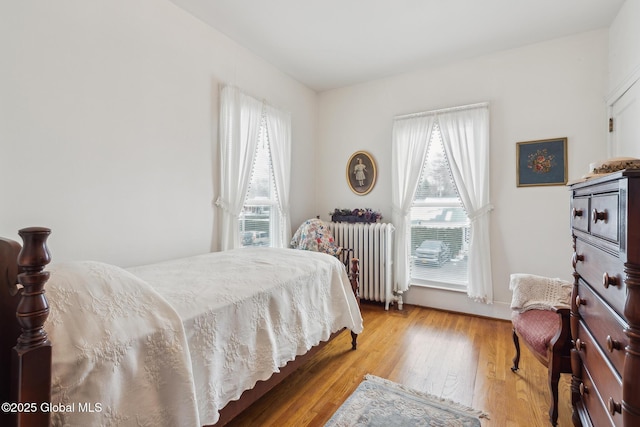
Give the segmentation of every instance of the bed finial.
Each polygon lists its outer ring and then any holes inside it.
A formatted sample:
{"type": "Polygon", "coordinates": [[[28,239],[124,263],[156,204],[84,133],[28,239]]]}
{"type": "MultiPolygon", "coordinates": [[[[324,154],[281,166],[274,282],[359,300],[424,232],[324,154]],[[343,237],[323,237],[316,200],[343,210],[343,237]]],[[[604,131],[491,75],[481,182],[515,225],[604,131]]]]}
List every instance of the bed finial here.
{"type": "Polygon", "coordinates": [[[21,333],[12,352],[12,366],[13,376],[11,384],[11,402],[28,403],[38,409],[33,412],[25,411],[10,414],[16,417],[16,426],[39,426],[50,425],[50,412],[42,405],[51,402],[51,357],[52,347],[44,328],[44,324],[49,314],[49,307],[44,291],[44,286],[50,275],[43,269],[52,260],[46,242],[51,230],[40,227],[31,227],[18,231],[24,243],[17,260],[19,270],[18,279],[23,288],[16,311],[16,317],[21,329],[21,333]]]}
{"type": "Polygon", "coordinates": [[[44,285],[49,277],[49,273],[44,271],[44,267],[52,260],[46,242],[51,230],[40,227],[31,227],[19,230],[19,234],[23,241],[23,246],[18,256],[18,265],[21,270],[17,280],[24,288],[20,302],[17,308],[17,316],[18,322],[22,328],[22,333],[19,338],[16,346],[16,350],[24,350],[48,343],[47,335],[43,328],[44,323],[48,317],[49,311],[48,303],[44,294],[44,285]]]}
{"type": "Polygon", "coordinates": [[[42,227],[30,227],[19,230],[19,234],[23,241],[23,248],[19,254],[18,263],[26,269],[37,270],[42,270],[51,260],[51,256],[47,246],[47,239],[51,233],[50,229],[42,227]]]}

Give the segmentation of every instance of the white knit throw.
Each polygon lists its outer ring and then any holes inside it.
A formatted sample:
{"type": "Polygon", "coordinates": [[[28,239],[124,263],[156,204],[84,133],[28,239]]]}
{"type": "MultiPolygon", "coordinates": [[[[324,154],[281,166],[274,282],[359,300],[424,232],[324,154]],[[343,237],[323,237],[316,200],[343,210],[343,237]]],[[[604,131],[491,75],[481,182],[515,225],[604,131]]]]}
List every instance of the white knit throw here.
{"type": "Polygon", "coordinates": [[[556,278],[550,278],[529,274],[512,274],[510,277],[510,288],[513,292],[511,308],[521,312],[534,309],[545,310],[553,310],[559,308],[570,308],[570,300],[572,289],[572,283],[556,278]]]}

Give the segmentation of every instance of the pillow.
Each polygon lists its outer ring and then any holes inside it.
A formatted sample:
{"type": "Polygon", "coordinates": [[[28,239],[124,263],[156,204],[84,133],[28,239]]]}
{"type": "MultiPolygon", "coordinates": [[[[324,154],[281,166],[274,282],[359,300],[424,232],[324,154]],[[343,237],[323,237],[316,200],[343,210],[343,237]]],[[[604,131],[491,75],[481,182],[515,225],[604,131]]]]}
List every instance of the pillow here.
{"type": "Polygon", "coordinates": [[[331,232],[324,222],[318,219],[309,219],[300,226],[293,237],[290,245],[292,248],[326,253],[334,256],[338,256],[342,250],[341,246],[336,245],[331,232]]]}

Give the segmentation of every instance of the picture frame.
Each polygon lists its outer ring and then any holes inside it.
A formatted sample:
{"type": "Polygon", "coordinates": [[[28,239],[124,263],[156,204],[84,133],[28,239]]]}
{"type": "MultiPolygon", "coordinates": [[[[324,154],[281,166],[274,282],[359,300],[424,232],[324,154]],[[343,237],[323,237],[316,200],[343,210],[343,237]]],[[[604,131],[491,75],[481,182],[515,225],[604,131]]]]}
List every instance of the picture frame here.
{"type": "Polygon", "coordinates": [[[568,180],[567,161],[567,137],[520,142],[516,143],[517,187],[543,186],[566,185],[568,180]]]}
{"type": "Polygon", "coordinates": [[[346,170],[346,178],[350,189],[357,195],[366,195],[372,190],[376,182],[377,176],[377,170],[375,161],[371,154],[365,151],[357,151],[351,155],[347,163],[346,170]]]}

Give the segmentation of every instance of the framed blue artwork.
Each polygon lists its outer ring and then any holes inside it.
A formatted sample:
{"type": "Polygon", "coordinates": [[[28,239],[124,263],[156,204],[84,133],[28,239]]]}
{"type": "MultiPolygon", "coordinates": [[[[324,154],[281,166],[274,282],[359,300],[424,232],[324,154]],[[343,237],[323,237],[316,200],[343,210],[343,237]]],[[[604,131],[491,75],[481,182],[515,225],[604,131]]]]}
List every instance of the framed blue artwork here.
{"type": "Polygon", "coordinates": [[[516,144],[517,182],[517,187],[536,186],[563,185],[567,183],[567,137],[534,141],[519,142],[516,144]]]}

